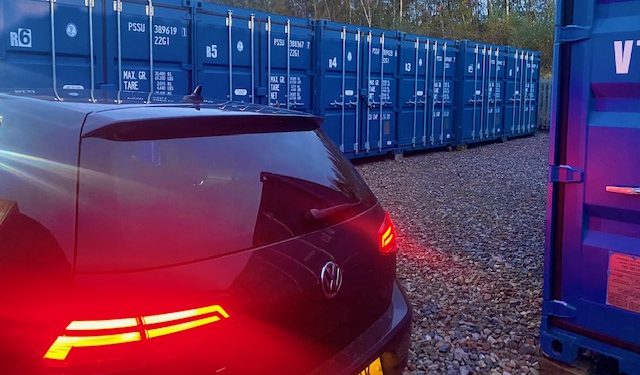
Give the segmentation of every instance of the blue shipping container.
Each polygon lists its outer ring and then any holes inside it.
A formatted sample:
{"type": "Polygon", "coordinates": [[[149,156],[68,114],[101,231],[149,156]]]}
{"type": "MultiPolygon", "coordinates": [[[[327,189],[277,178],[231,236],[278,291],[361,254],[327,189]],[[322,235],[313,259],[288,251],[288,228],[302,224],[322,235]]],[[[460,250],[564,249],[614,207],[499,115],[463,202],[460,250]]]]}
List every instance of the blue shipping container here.
{"type": "Polygon", "coordinates": [[[539,53],[463,41],[464,54],[458,57],[458,42],[371,28],[288,17],[216,4],[211,1],[175,0],[0,0],[0,90],[52,90],[59,99],[70,98],[92,100],[110,90],[116,92],[115,101],[140,102],[167,102],[191,92],[196,84],[203,85],[205,98],[263,104],[312,113],[325,118],[324,129],[348,157],[362,157],[448,146],[464,143],[530,134],[535,131],[537,116],[537,87],[539,80],[539,53]]]}
{"type": "Polygon", "coordinates": [[[261,41],[259,31],[257,29],[259,17],[266,17],[261,14],[257,16],[255,12],[249,10],[227,7],[205,2],[197,2],[195,10],[194,57],[195,65],[195,83],[204,87],[204,93],[208,98],[252,103],[256,102],[256,88],[259,80],[258,57],[258,45],[261,41]]]}
{"type": "Polygon", "coordinates": [[[361,72],[362,76],[360,89],[360,93],[365,98],[360,114],[361,131],[359,144],[362,152],[359,156],[379,155],[393,152],[397,142],[396,133],[397,121],[396,110],[398,83],[397,76],[399,47],[401,43],[402,34],[394,31],[374,29],[368,29],[363,32],[363,44],[361,72]]]}
{"type": "Polygon", "coordinates": [[[346,25],[321,20],[316,22],[316,32],[315,41],[316,55],[315,88],[314,94],[316,114],[324,118],[323,129],[347,157],[355,157],[360,151],[360,112],[362,105],[359,94],[361,71],[362,36],[359,27],[346,25]]]}
{"type": "Polygon", "coordinates": [[[531,134],[535,131],[537,124],[537,94],[539,82],[539,76],[540,56],[538,52],[520,49],[509,48],[507,52],[506,91],[505,126],[505,135],[508,137],[531,134]]]}
{"type": "Polygon", "coordinates": [[[314,50],[314,34],[313,21],[308,19],[300,19],[274,15],[268,15],[260,20],[260,32],[261,38],[260,49],[260,85],[258,89],[259,103],[267,105],[313,113],[313,98],[314,50]]]}
{"type": "Polygon", "coordinates": [[[640,105],[640,58],[637,54],[640,37],[640,1],[585,1],[557,1],[557,29],[555,45],[551,131],[550,172],[541,332],[541,348],[547,356],[568,363],[574,363],[583,350],[603,354],[617,361],[619,372],[627,374],[640,374],[640,170],[640,105]]]}
{"type": "Polygon", "coordinates": [[[455,41],[445,40],[415,35],[405,34],[400,49],[398,115],[398,151],[401,152],[453,145],[456,139],[452,118],[455,93],[455,81],[457,69],[458,48],[455,41]]]}
{"type": "Polygon", "coordinates": [[[106,86],[120,91],[123,99],[146,101],[152,93],[155,96],[183,94],[190,91],[192,86],[191,44],[192,26],[192,7],[180,0],[145,1],[133,0],[120,0],[112,2],[105,0],[106,43],[104,51],[106,64],[106,86]]]}
{"type": "Polygon", "coordinates": [[[0,89],[50,89],[58,98],[85,96],[90,99],[99,82],[103,79],[102,50],[102,16],[101,7],[84,0],[60,0],[53,2],[34,0],[0,1],[0,34],[2,41],[0,45],[0,89]]]}
{"type": "Polygon", "coordinates": [[[460,79],[458,83],[458,118],[459,130],[458,137],[460,145],[495,140],[503,137],[504,121],[504,104],[505,74],[507,47],[492,45],[471,41],[462,41],[460,45],[459,74],[460,79]]]}

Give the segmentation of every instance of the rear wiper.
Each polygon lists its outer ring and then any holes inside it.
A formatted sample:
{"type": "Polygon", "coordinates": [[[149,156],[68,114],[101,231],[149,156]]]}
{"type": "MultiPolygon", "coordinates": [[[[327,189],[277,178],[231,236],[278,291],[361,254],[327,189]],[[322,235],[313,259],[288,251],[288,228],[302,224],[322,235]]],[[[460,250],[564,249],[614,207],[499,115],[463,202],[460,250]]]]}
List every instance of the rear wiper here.
{"type": "Polygon", "coordinates": [[[313,208],[308,211],[305,215],[306,220],[322,220],[343,211],[356,206],[362,203],[362,201],[352,203],[346,203],[333,206],[321,209],[317,209],[313,208]]]}

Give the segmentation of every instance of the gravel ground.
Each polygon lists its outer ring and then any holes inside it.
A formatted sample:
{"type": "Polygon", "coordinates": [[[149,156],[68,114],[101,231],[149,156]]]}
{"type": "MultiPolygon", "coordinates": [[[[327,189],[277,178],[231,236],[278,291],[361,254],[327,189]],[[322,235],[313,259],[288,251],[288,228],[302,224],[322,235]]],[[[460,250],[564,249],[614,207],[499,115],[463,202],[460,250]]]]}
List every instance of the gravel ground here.
{"type": "Polygon", "coordinates": [[[539,374],[538,344],[543,264],[548,142],[548,134],[539,134],[533,137],[454,152],[438,152],[359,165],[358,169],[390,213],[399,232],[399,277],[406,289],[413,305],[414,321],[409,367],[409,374],[539,374]]]}

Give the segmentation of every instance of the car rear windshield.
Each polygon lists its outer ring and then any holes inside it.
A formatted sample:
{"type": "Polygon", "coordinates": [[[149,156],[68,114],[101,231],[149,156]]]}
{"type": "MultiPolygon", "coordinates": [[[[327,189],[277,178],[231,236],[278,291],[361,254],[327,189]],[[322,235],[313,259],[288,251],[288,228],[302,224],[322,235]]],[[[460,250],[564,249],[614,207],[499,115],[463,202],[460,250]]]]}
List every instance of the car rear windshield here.
{"type": "Polygon", "coordinates": [[[183,263],[270,244],[323,228],[362,212],[375,204],[375,198],[352,166],[320,130],[305,130],[186,138],[133,140],[125,141],[91,137],[83,139],[81,148],[78,229],[78,271],[93,272],[143,269],[183,263]]]}

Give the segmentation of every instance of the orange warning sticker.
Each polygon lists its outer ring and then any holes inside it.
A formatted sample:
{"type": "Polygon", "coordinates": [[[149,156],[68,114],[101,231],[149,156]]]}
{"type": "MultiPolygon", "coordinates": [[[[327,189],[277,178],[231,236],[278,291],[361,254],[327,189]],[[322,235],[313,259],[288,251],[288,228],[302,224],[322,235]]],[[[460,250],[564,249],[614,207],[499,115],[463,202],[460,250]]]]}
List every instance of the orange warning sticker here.
{"type": "Polygon", "coordinates": [[[607,295],[607,304],[616,307],[635,312],[640,312],[640,257],[635,257],[624,254],[611,252],[609,259],[609,265],[607,295]]]}

